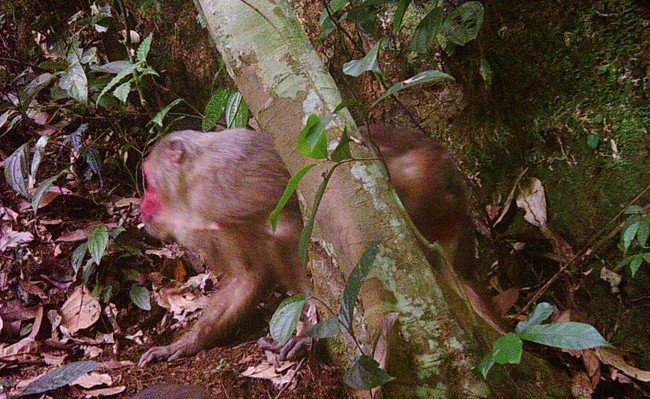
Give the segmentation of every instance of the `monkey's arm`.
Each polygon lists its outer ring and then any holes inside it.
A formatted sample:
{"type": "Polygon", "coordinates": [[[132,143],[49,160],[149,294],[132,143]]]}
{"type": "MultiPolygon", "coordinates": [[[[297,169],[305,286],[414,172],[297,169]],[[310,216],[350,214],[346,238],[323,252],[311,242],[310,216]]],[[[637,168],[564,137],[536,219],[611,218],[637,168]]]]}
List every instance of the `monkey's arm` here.
{"type": "Polygon", "coordinates": [[[260,275],[255,275],[243,271],[241,274],[227,282],[226,286],[216,292],[212,295],[204,312],[200,319],[189,332],[185,333],[182,337],[168,346],[150,348],[140,359],[138,365],[143,366],[150,362],[158,360],[166,360],[170,361],[195,354],[204,349],[211,347],[219,340],[225,338],[232,329],[246,312],[254,308],[257,303],[260,294],[265,286],[264,278],[260,275]]]}

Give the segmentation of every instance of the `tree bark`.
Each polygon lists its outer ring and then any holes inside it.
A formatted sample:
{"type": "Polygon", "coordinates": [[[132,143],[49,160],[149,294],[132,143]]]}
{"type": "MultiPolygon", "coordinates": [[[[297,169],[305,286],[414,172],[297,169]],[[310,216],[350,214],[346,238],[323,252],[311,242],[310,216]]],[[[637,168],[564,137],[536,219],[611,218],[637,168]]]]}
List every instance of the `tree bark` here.
{"type": "MultiPolygon", "coordinates": [[[[373,353],[375,337],[380,336],[376,360],[386,360],[387,369],[396,379],[385,387],[391,397],[456,398],[488,397],[492,395],[486,383],[469,371],[480,361],[481,337],[472,337],[469,331],[474,325],[470,310],[441,287],[436,273],[427,262],[394,192],[387,183],[381,161],[351,162],[338,168],[329,184],[317,213],[309,265],[313,280],[314,294],[336,308],[340,302],[346,278],[367,246],[374,241],[381,241],[380,253],[371,273],[362,286],[359,309],[355,314],[355,333],[366,353],[373,353]],[[387,326],[397,314],[397,321],[392,329],[387,326]]],[[[332,113],[341,100],[339,91],[305,34],[290,6],[283,0],[195,0],[231,75],[260,126],[273,136],[278,151],[293,175],[309,162],[296,151],[297,137],[309,115],[315,113],[322,117],[332,113]]],[[[298,194],[305,215],[310,213],[315,192],[322,180],[322,173],[330,164],[311,170],[299,185],[298,194]]],[[[328,128],[328,136],[335,139],[347,126],[349,133],[357,130],[348,111],[342,110],[328,128]]],[[[371,158],[375,155],[362,145],[352,145],[354,158],[371,158]]],[[[343,341],[345,359],[351,360],[357,353],[348,336],[343,341]]]]}

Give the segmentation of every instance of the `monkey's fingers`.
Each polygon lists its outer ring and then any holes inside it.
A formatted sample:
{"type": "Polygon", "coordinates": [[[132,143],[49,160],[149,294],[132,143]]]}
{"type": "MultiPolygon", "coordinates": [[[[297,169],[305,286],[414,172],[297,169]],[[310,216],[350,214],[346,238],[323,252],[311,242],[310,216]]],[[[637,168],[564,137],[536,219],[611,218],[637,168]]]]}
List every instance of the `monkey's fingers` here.
{"type": "Polygon", "coordinates": [[[142,355],[138,363],[138,367],[142,367],[151,362],[161,360],[167,360],[169,361],[174,360],[187,355],[191,353],[189,353],[181,342],[174,342],[173,344],[166,346],[150,348],[146,353],[142,355]]]}

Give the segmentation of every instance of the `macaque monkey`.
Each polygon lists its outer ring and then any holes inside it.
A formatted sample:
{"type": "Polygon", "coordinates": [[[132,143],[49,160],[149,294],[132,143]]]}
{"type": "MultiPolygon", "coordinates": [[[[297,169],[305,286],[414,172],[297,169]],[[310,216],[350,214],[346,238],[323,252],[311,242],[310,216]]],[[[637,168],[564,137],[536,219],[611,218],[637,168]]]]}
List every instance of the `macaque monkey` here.
{"type": "MultiPolygon", "coordinates": [[[[233,129],[215,133],[181,131],[170,134],[156,144],[143,165],[148,188],[141,202],[141,212],[147,230],[156,237],[165,240],[174,239],[202,258],[212,271],[224,272],[225,277],[200,319],[191,330],[169,346],[152,348],[140,358],[140,365],[159,359],[171,360],[193,354],[226,338],[244,314],[254,308],[262,295],[277,284],[296,293],[306,293],[305,279],[297,248],[302,222],[296,201],[289,202],[280,216],[277,230],[272,233],[268,219],[287,185],[289,174],[267,134],[241,129],[233,129]]],[[[414,224],[425,238],[451,248],[451,264],[464,279],[473,279],[473,240],[463,180],[450,155],[432,140],[413,131],[378,125],[371,127],[371,137],[385,161],[393,184],[414,224]]]]}
{"type": "Polygon", "coordinates": [[[370,138],[372,144],[376,146],[387,167],[391,182],[409,216],[421,235],[431,243],[438,241],[445,251],[449,262],[456,272],[466,281],[474,280],[475,267],[473,230],[468,211],[468,199],[464,180],[451,155],[439,144],[432,139],[415,130],[391,125],[371,125],[369,135],[366,128],[362,126],[362,136],[370,138]]]}
{"type": "Polygon", "coordinates": [[[140,358],[140,365],[159,359],[171,360],[196,353],[226,338],[244,315],[258,304],[260,297],[276,284],[296,293],[305,292],[306,284],[298,254],[298,237],[303,226],[296,200],[291,201],[280,215],[276,231],[272,231],[268,218],[283,193],[289,178],[289,174],[267,134],[243,129],[233,129],[215,133],[181,131],[169,134],[154,146],[143,167],[147,188],[141,203],[141,214],[148,232],[162,240],[174,239],[200,257],[211,271],[225,274],[219,288],[213,295],[201,318],[190,330],[169,346],[152,348],[140,358]]]}

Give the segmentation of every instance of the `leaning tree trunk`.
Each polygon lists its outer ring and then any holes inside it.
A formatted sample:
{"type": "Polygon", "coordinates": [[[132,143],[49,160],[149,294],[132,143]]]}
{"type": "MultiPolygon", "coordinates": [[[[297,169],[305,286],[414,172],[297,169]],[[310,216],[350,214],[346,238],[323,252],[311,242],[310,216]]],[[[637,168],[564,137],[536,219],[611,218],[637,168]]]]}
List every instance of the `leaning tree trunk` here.
{"type": "MultiPolygon", "coordinates": [[[[397,379],[386,386],[391,397],[462,398],[487,397],[492,394],[486,383],[469,372],[480,360],[480,345],[458,319],[471,320],[466,306],[454,304],[454,313],[433,271],[422,253],[406,219],[405,213],[388,184],[378,161],[351,162],[336,170],[318,210],[313,236],[310,266],[314,282],[314,293],[335,307],[339,303],[346,278],[366,247],[373,241],[381,241],[381,250],[371,274],[365,281],[360,294],[360,309],[355,315],[355,330],[366,353],[370,353],[378,333],[387,336],[376,358],[386,358],[388,370],[397,379]],[[394,315],[398,316],[396,324],[386,331],[394,315]]],[[[340,93],[299,24],[291,7],[283,0],[195,0],[204,18],[231,75],[259,124],[273,136],[277,149],[293,175],[308,163],[296,150],[297,137],[308,116],[314,112],[322,117],[331,113],[341,101],[340,93]]],[[[323,177],[317,167],[305,177],[299,187],[298,194],[305,214],[310,213],[314,195],[323,177]]],[[[355,132],[354,122],[347,111],[341,111],[328,129],[329,138],[337,137],[344,128],[355,132]]],[[[370,158],[374,155],[362,146],[353,145],[354,158],[370,158]]],[[[348,338],[346,344],[348,360],[357,354],[348,338]]]]}

